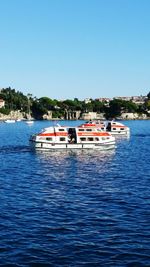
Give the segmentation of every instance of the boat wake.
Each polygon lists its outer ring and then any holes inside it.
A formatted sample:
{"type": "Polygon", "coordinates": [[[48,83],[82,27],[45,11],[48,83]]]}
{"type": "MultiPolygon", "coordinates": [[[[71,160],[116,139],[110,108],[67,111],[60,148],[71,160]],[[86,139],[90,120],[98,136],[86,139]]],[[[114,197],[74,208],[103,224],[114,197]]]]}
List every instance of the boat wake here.
{"type": "Polygon", "coordinates": [[[0,149],[0,154],[3,154],[6,153],[4,154],[8,153],[6,154],[13,153],[25,153],[30,151],[30,147],[28,146],[1,146],[0,149]]]}

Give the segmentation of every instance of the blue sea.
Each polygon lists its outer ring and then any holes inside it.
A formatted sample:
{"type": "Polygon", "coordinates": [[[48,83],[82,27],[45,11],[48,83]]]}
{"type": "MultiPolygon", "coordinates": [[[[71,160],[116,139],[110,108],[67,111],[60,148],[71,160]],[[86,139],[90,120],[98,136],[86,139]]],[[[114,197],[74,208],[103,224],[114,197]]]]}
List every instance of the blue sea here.
{"type": "MultiPolygon", "coordinates": [[[[150,266],[150,121],[126,121],[123,123],[131,128],[131,138],[118,138],[116,142],[117,146],[114,150],[106,151],[88,151],[36,152],[31,150],[29,144],[30,135],[38,132],[43,128],[53,125],[53,122],[44,121],[44,122],[37,121],[32,125],[28,125],[23,122],[17,122],[13,124],[0,123],[0,266],[39,266],[87,267],[101,267],[120,266],[137,267],[150,266]]],[[[61,125],[76,125],[81,123],[77,121],[62,121],[61,125]]]]}

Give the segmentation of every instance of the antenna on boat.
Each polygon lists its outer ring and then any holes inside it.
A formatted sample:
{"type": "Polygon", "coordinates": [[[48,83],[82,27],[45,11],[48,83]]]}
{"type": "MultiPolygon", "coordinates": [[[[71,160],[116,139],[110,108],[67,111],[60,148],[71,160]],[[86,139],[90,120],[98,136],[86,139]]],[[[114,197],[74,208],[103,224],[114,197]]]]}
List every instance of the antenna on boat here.
{"type": "Polygon", "coordinates": [[[54,123],[54,127],[55,126],[61,127],[61,125],[56,121],[52,122],[54,123]]]}

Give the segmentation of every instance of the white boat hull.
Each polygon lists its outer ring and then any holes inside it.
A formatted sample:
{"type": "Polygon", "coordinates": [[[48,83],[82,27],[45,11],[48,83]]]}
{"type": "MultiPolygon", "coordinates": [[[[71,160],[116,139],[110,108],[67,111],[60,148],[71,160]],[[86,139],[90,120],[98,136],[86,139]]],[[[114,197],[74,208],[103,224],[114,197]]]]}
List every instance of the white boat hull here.
{"type": "Polygon", "coordinates": [[[130,135],[130,131],[110,131],[111,135],[115,135],[116,137],[116,135],[123,136],[129,136],[130,135]]]}
{"type": "Polygon", "coordinates": [[[5,123],[15,123],[17,121],[13,120],[6,120],[5,123]]]}
{"type": "Polygon", "coordinates": [[[106,150],[115,148],[115,142],[104,143],[94,144],[67,144],[69,143],[61,144],[56,144],[58,143],[53,144],[41,142],[32,142],[31,140],[32,146],[32,147],[36,149],[37,150],[51,150],[68,149],[91,149],[106,150]]]}
{"type": "Polygon", "coordinates": [[[27,121],[26,120],[26,124],[31,125],[35,122],[33,121],[29,121],[31,120],[27,121]]]}

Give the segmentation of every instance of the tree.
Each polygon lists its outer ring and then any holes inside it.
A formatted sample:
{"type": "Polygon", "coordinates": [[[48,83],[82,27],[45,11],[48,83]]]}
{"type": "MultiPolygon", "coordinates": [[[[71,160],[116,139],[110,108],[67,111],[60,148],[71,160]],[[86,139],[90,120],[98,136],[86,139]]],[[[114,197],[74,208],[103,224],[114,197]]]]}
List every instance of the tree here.
{"type": "Polygon", "coordinates": [[[55,108],[55,104],[56,106],[57,102],[56,100],[53,100],[47,97],[43,97],[39,99],[39,102],[45,109],[50,110],[54,110],[55,108]]]}
{"type": "Polygon", "coordinates": [[[111,119],[121,115],[121,100],[115,99],[111,101],[110,100],[109,107],[106,107],[105,109],[106,117],[107,119],[111,119]]]}
{"type": "Polygon", "coordinates": [[[6,88],[3,88],[0,93],[0,97],[5,100],[5,108],[11,111],[12,110],[18,110],[27,111],[27,106],[28,100],[26,96],[22,93],[18,91],[16,93],[15,89],[11,89],[10,87],[6,88]]]}
{"type": "Polygon", "coordinates": [[[104,104],[101,102],[97,100],[93,101],[92,100],[93,110],[95,112],[99,112],[97,113],[103,112],[104,108],[104,104]]]}
{"type": "Polygon", "coordinates": [[[40,102],[36,100],[34,100],[32,104],[32,108],[31,106],[33,117],[37,119],[42,119],[44,114],[48,113],[47,112],[47,109],[46,108],[42,106],[40,102]]]}
{"type": "Polygon", "coordinates": [[[147,95],[147,96],[150,101],[150,91],[147,95]]]}

